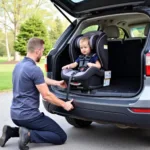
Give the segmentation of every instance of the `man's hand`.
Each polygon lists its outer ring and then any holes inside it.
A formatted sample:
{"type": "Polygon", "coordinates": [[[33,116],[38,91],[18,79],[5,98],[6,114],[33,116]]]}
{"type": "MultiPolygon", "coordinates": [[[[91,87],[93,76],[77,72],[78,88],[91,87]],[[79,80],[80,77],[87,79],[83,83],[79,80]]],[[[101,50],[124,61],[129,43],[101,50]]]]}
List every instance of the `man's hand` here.
{"type": "Polygon", "coordinates": [[[62,107],[67,111],[69,111],[75,108],[73,106],[71,103],[74,101],[72,100],[65,102],[64,106],[62,107]]]}
{"type": "Polygon", "coordinates": [[[56,85],[62,88],[67,88],[67,85],[65,81],[63,80],[59,81],[58,80],[56,85]]]}

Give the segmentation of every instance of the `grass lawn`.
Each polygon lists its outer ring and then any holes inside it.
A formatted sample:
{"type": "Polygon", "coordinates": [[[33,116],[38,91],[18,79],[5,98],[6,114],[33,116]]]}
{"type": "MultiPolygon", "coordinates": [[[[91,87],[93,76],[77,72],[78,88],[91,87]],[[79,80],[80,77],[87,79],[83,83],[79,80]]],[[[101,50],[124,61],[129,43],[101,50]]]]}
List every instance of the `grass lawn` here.
{"type": "Polygon", "coordinates": [[[7,61],[7,57],[0,57],[0,63],[6,62],[7,61]]]}
{"type": "Polygon", "coordinates": [[[0,91],[9,90],[12,88],[12,71],[14,67],[14,65],[10,64],[0,64],[0,91]]]}
{"type": "MultiPolygon", "coordinates": [[[[15,64],[0,64],[0,92],[3,91],[11,90],[12,88],[12,72],[15,66],[15,64]]],[[[40,66],[40,67],[43,71],[44,73],[44,65],[43,61],[44,63],[43,59],[42,62],[39,64],[37,65],[40,66]]],[[[0,60],[2,60],[1,58],[0,60]]]]}

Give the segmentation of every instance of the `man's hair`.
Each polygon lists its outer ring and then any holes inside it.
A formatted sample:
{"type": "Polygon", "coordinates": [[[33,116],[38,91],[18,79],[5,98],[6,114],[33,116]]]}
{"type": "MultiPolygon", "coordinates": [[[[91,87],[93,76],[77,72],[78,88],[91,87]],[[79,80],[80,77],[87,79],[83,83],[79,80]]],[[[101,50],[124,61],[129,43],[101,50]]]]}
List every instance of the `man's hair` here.
{"type": "Polygon", "coordinates": [[[39,49],[42,48],[43,44],[44,46],[44,41],[43,40],[39,38],[33,37],[34,38],[30,38],[27,45],[27,51],[30,52],[34,52],[35,49],[39,49]]]}
{"type": "Polygon", "coordinates": [[[83,37],[80,39],[80,43],[85,42],[83,41],[87,41],[90,46],[89,42],[89,38],[87,37],[83,37]]]}

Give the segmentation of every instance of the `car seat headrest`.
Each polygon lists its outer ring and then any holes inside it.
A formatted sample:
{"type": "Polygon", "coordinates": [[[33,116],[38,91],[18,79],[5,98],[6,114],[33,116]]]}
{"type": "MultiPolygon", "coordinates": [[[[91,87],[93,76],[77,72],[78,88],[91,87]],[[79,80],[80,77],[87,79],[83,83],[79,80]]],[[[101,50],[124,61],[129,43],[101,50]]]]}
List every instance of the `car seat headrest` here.
{"type": "MultiPolygon", "coordinates": [[[[89,39],[89,44],[91,48],[93,54],[94,53],[99,53],[100,49],[100,48],[97,47],[103,47],[101,48],[103,52],[104,44],[101,44],[104,42],[100,43],[102,42],[99,42],[104,40],[105,42],[105,38],[107,38],[106,34],[104,32],[100,31],[93,31],[91,32],[90,32],[76,36],[77,37],[73,38],[69,46],[69,55],[72,62],[73,62],[77,59],[80,54],[81,56],[80,46],[79,44],[82,37],[88,37],[89,39]]],[[[98,56],[99,58],[99,55],[98,56]]]]}
{"type": "Polygon", "coordinates": [[[106,34],[108,38],[119,38],[120,35],[118,27],[114,25],[113,25],[106,27],[104,30],[104,31],[106,34]]]}
{"type": "Polygon", "coordinates": [[[148,23],[145,28],[144,33],[145,36],[148,36],[148,34],[150,27],[150,23],[148,23]]]}
{"type": "Polygon", "coordinates": [[[90,47],[93,51],[94,48],[95,50],[96,42],[98,35],[102,34],[101,33],[101,31],[98,31],[94,32],[89,32],[82,35],[80,35],[76,38],[75,43],[75,48],[80,48],[80,40],[84,37],[90,38],[89,39],[89,43],[90,47]]]}

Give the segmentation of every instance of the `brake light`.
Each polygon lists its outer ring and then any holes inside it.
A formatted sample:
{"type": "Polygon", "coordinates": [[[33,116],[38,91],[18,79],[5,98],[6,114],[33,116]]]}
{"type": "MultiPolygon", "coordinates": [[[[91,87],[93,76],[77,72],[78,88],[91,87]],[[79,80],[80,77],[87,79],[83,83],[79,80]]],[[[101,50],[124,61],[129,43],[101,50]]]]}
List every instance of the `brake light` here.
{"type": "Polygon", "coordinates": [[[45,65],[45,71],[48,72],[47,59],[47,55],[45,58],[45,62],[44,67],[45,65]]]}
{"type": "Polygon", "coordinates": [[[150,76],[150,52],[146,54],[146,75],[149,76],[150,76]]]}
{"type": "Polygon", "coordinates": [[[150,113],[150,108],[130,108],[132,112],[139,113],[150,113]]]}

